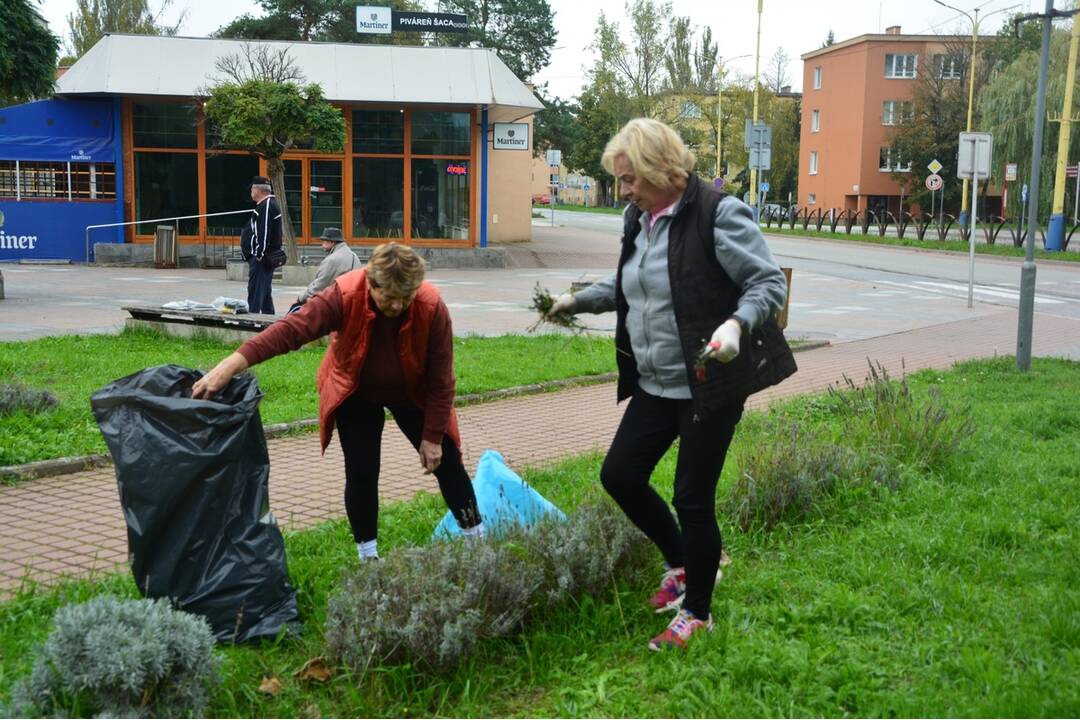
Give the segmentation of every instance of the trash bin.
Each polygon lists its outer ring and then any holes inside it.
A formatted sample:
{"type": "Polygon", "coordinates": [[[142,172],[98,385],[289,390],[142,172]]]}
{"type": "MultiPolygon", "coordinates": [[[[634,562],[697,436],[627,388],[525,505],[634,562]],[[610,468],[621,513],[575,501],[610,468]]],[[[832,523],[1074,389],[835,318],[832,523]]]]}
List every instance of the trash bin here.
{"type": "Polygon", "coordinates": [[[785,277],[787,286],[787,293],[784,305],[776,314],[775,317],[777,324],[781,330],[786,329],[788,322],[788,316],[791,292],[792,274],[792,268],[786,267],[780,267],[785,277]]]}
{"type": "Polygon", "coordinates": [[[175,225],[158,225],[155,232],[154,251],[154,265],[158,268],[176,268],[178,264],[178,244],[175,225]]]}

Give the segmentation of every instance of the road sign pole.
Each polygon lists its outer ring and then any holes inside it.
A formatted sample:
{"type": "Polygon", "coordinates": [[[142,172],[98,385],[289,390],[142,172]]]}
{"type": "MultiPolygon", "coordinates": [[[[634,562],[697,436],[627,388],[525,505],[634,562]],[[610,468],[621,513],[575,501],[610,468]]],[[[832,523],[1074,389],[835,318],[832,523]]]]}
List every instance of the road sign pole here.
{"type": "Polygon", "coordinates": [[[975,256],[976,210],[979,165],[978,160],[977,138],[972,138],[972,190],[970,210],[969,255],[969,282],[967,308],[973,308],[973,289],[975,256]]]}
{"type": "Polygon", "coordinates": [[[1075,225],[1077,222],[1077,217],[1080,216],[1080,163],[1078,163],[1076,167],[1077,168],[1076,181],[1074,185],[1074,212],[1073,221],[1075,225]]]}

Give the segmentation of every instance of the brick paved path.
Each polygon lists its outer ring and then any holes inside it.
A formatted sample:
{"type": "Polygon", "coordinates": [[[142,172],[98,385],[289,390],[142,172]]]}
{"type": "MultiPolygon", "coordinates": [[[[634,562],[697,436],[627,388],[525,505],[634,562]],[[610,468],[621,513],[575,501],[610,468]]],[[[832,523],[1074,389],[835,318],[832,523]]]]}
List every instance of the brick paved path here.
{"type": "MultiPolygon", "coordinates": [[[[126,560],[126,533],[112,467],[28,481],[16,487],[0,487],[0,597],[9,596],[26,578],[49,584],[62,576],[117,570],[126,560]]],[[[518,469],[548,464],[564,457],[607,447],[623,410],[615,404],[612,383],[470,406],[459,410],[467,465],[472,467],[484,449],[496,448],[518,469]],[[565,418],[575,418],[573,432],[564,431],[565,418]]],[[[774,399],[824,389],[846,375],[858,381],[865,377],[868,358],[881,363],[893,374],[899,377],[902,361],[909,372],[928,367],[947,368],[959,360],[1011,353],[1015,350],[1016,312],[1006,312],[798,353],[799,372],[789,380],[754,397],[751,406],[759,407],[774,399]]],[[[336,440],[322,458],[319,454],[317,434],[307,434],[270,440],[272,509],[285,528],[297,529],[342,516],[343,461],[336,440]]],[[[421,491],[438,492],[433,480],[421,474],[416,454],[390,422],[384,435],[381,493],[384,500],[404,500],[421,491]]],[[[1037,315],[1034,351],[1038,356],[1080,352],[1080,321],[1047,315],[1037,315]]]]}

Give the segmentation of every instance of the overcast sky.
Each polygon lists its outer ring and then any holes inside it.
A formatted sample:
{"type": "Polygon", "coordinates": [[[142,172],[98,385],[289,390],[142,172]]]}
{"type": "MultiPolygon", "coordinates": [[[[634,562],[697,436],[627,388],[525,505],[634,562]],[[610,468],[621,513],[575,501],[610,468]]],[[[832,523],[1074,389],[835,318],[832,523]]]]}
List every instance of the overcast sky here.
{"type": "MultiPolygon", "coordinates": [[[[801,90],[802,77],[800,55],[819,47],[831,28],[838,42],[862,34],[880,32],[890,25],[900,25],[904,34],[970,32],[970,23],[959,14],[928,0],[764,0],[761,45],[762,67],[779,46],[793,59],[788,71],[794,90],[801,90]]],[[[558,36],[550,65],[535,77],[538,82],[547,81],[554,95],[567,99],[578,94],[584,82],[584,70],[592,61],[591,42],[600,11],[626,28],[624,0],[551,0],[558,36]]],[[[689,16],[697,28],[710,26],[724,58],[748,57],[733,59],[728,67],[747,76],[753,74],[756,24],[756,0],[671,0],[675,14],[689,16]]],[[[174,0],[163,17],[172,21],[185,9],[187,13],[179,34],[203,37],[243,13],[262,14],[255,0],[174,0]]],[[[1012,12],[1042,10],[1043,0],[950,0],[950,4],[970,12],[978,5],[984,17],[998,9],[1016,7],[1013,11],[997,13],[981,23],[980,34],[993,34],[1012,12]]],[[[75,0],[46,0],[39,8],[57,34],[67,36],[66,18],[76,5],[75,0]]],[[[428,6],[435,7],[435,0],[428,0],[428,6]]],[[[153,7],[161,0],[150,0],[153,7]]],[[[365,4],[378,5],[377,0],[365,4]]]]}

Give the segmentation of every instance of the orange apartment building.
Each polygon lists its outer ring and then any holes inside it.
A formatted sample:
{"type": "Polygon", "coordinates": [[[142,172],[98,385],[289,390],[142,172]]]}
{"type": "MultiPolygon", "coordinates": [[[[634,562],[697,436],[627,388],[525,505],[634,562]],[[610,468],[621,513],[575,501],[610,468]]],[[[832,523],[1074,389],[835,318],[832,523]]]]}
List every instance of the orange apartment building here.
{"type": "MultiPolygon", "coordinates": [[[[945,42],[970,41],[970,36],[902,35],[900,26],[887,27],[885,34],[866,34],[801,55],[804,68],[798,187],[798,200],[800,207],[858,211],[884,206],[896,214],[901,204],[901,186],[892,176],[894,171],[927,175],[929,170],[906,163],[889,145],[889,130],[911,112],[911,101],[918,72],[938,72],[961,83],[961,62],[946,53],[945,42]]],[[[946,176],[945,182],[960,182],[946,176]]]]}

